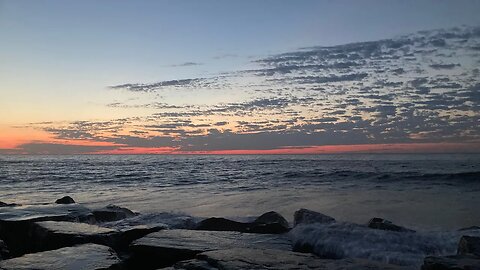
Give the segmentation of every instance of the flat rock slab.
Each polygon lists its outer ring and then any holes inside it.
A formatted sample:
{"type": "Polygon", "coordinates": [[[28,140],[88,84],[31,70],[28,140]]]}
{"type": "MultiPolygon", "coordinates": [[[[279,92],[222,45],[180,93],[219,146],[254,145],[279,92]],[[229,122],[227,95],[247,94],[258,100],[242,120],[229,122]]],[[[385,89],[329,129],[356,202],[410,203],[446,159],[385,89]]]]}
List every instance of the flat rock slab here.
{"type": "Polygon", "coordinates": [[[351,259],[333,260],[321,259],[313,255],[280,250],[254,249],[235,248],[235,249],[211,251],[199,254],[195,260],[180,262],[174,265],[171,269],[183,269],[194,270],[209,269],[213,270],[220,269],[224,270],[257,269],[276,269],[280,270],[285,269],[312,270],[310,269],[339,270],[406,270],[406,268],[364,260],[351,259]]]}
{"type": "Polygon", "coordinates": [[[31,232],[32,240],[31,242],[33,251],[43,251],[50,250],[87,243],[93,243],[105,245],[112,247],[115,246],[116,240],[119,236],[119,232],[111,229],[105,228],[99,226],[82,223],[70,222],[45,221],[43,222],[36,222],[31,232]]]}
{"type": "Polygon", "coordinates": [[[75,204],[64,205],[56,204],[52,204],[48,205],[33,205],[13,207],[4,207],[0,208],[0,238],[4,240],[10,250],[11,256],[16,257],[32,251],[31,232],[34,226],[35,222],[42,221],[74,221],[93,222],[93,216],[88,208],[75,204]]]}
{"type": "Polygon", "coordinates": [[[90,221],[94,222],[93,215],[90,209],[80,205],[76,204],[63,205],[59,204],[51,204],[47,205],[32,205],[12,207],[2,207],[0,210],[0,221],[8,222],[31,221],[31,222],[38,221],[86,221],[84,222],[90,221]]]}
{"type": "Polygon", "coordinates": [[[46,270],[59,270],[68,269],[72,270],[97,269],[117,269],[121,262],[115,252],[108,247],[94,244],[86,244],[78,246],[63,248],[55,250],[24,255],[24,256],[3,261],[0,262],[0,269],[5,270],[21,270],[25,269],[46,270]]]}
{"type": "Polygon", "coordinates": [[[165,230],[152,233],[144,237],[133,242],[131,246],[132,256],[132,266],[141,266],[142,268],[153,269],[156,267],[167,266],[182,260],[192,259],[199,253],[208,251],[235,248],[239,247],[246,248],[263,248],[268,249],[291,250],[291,245],[290,241],[286,235],[273,235],[242,233],[236,232],[212,231],[181,230],[165,230]]]}

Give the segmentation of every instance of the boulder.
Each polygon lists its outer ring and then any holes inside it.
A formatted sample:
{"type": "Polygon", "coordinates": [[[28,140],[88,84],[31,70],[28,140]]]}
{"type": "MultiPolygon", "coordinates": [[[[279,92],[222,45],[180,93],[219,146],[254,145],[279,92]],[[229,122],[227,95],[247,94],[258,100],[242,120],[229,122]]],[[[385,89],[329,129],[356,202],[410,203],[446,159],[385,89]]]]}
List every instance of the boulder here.
{"type": "Polygon", "coordinates": [[[76,202],[69,196],[65,196],[61,198],[56,200],[55,203],[58,204],[73,204],[76,202]]]}
{"type": "Polygon", "coordinates": [[[218,231],[232,231],[249,233],[272,234],[278,234],[285,233],[289,231],[289,226],[287,221],[279,214],[275,212],[271,211],[264,214],[259,217],[253,222],[248,223],[240,222],[235,221],[223,218],[215,218],[217,217],[208,218],[198,223],[196,227],[197,230],[218,231]]]}
{"type": "Polygon", "coordinates": [[[114,205],[109,205],[105,207],[100,209],[93,210],[92,212],[97,222],[109,222],[116,221],[127,218],[137,215],[137,214],[130,210],[126,208],[114,205]]]}
{"type": "Polygon", "coordinates": [[[466,255],[470,254],[473,255],[480,256],[480,237],[466,236],[462,236],[459,242],[457,254],[460,255],[466,255]]]}
{"type": "Polygon", "coordinates": [[[337,221],[335,219],[331,217],[318,212],[302,208],[294,213],[294,226],[301,224],[323,223],[332,223],[337,221]]]}
{"type": "Polygon", "coordinates": [[[288,232],[289,230],[289,224],[287,220],[282,216],[279,213],[272,211],[265,213],[258,217],[253,223],[254,224],[255,224],[259,227],[263,226],[266,227],[270,226],[272,229],[276,228],[275,231],[279,231],[278,233],[288,232]]]}
{"type": "Polygon", "coordinates": [[[113,250],[106,246],[94,244],[86,244],[73,247],[68,247],[55,250],[29,254],[20,257],[2,261],[0,261],[0,269],[5,270],[21,270],[25,269],[46,270],[61,270],[65,269],[76,270],[90,269],[88,270],[101,269],[120,269],[121,261],[113,250]]]}
{"type": "Polygon", "coordinates": [[[10,256],[9,251],[7,247],[7,246],[3,240],[0,240],[0,260],[9,258],[10,256]]]}
{"type": "Polygon", "coordinates": [[[480,270],[480,258],[476,256],[468,255],[454,255],[450,256],[429,256],[424,259],[424,263],[421,268],[423,270],[480,270]]]}
{"type": "Polygon", "coordinates": [[[331,260],[321,259],[313,255],[280,250],[234,248],[234,249],[210,251],[197,255],[195,260],[183,261],[174,265],[173,269],[204,270],[232,270],[255,269],[272,269],[285,270],[289,269],[308,270],[313,269],[336,270],[395,270],[406,269],[401,267],[365,260],[353,259],[331,260]]]}
{"type": "Polygon", "coordinates": [[[35,222],[44,221],[66,221],[87,222],[94,223],[94,217],[89,209],[77,204],[64,205],[60,204],[52,204],[50,205],[43,205],[11,207],[2,208],[0,212],[0,238],[4,240],[10,251],[10,255],[14,257],[22,255],[34,249],[31,239],[31,234],[35,222]]]}
{"type": "Polygon", "coordinates": [[[250,223],[245,223],[229,220],[230,219],[211,217],[213,218],[208,218],[198,223],[195,230],[217,231],[230,231],[245,232],[249,231],[250,223]]]}
{"type": "Polygon", "coordinates": [[[128,266],[146,269],[153,269],[156,267],[168,266],[176,262],[184,260],[193,259],[195,255],[206,251],[226,249],[238,247],[253,248],[263,248],[287,250],[291,250],[291,245],[290,241],[286,235],[270,235],[220,231],[178,230],[162,230],[148,235],[133,242],[130,247],[132,255],[129,261],[128,266]]]}
{"type": "Polygon", "coordinates": [[[415,232],[414,230],[408,229],[394,224],[390,221],[385,219],[374,217],[376,218],[372,218],[368,223],[368,228],[383,230],[401,232],[415,232]]]}

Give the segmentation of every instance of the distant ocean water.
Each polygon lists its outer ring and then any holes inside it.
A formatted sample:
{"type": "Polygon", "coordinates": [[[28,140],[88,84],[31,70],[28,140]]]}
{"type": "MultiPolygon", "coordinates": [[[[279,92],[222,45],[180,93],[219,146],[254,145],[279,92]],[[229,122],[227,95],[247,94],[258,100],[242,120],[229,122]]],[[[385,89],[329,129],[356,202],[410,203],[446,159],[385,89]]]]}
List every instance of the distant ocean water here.
{"type": "Polygon", "coordinates": [[[196,155],[174,156],[146,155],[90,155],[68,156],[0,156],[0,200],[21,203],[39,203],[50,202],[63,195],[70,195],[79,202],[97,206],[113,203],[129,207],[140,212],[178,212],[196,216],[225,216],[243,218],[257,215],[270,210],[276,210],[291,220],[294,211],[300,208],[308,208],[328,214],[340,220],[364,223],[374,216],[389,218],[399,224],[416,228],[458,228],[480,224],[480,155],[399,155],[383,154],[371,155],[352,154],[348,155],[238,155],[224,156],[196,155]]]}

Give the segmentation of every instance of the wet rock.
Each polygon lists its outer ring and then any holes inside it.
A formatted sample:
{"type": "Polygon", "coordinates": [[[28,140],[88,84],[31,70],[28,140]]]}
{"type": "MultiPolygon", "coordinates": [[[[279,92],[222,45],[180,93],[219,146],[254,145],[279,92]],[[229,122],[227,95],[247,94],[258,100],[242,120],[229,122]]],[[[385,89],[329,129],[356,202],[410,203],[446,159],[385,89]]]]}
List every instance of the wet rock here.
{"type": "Polygon", "coordinates": [[[282,216],[279,213],[272,211],[265,213],[260,216],[253,222],[258,228],[257,230],[263,227],[267,230],[269,229],[274,233],[281,233],[288,232],[289,230],[289,224],[287,220],[282,216]]]}
{"type": "Polygon", "coordinates": [[[430,256],[425,258],[421,269],[424,270],[480,270],[480,258],[476,256],[468,255],[453,255],[451,256],[446,256],[440,257],[430,256]]]}
{"type": "Polygon", "coordinates": [[[65,196],[61,198],[56,200],[55,203],[58,204],[73,204],[76,202],[69,196],[65,196]]]}
{"type": "Polygon", "coordinates": [[[7,203],[0,201],[0,207],[10,207],[19,206],[18,204],[12,203],[7,203]]]}
{"type": "Polygon", "coordinates": [[[35,224],[31,233],[32,237],[32,250],[36,252],[50,250],[77,245],[79,244],[92,243],[114,247],[120,234],[118,231],[84,223],[48,221],[34,223],[35,224]]]}
{"type": "Polygon", "coordinates": [[[138,225],[136,226],[131,226],[127,228],[122,229],[120,232],[119,238],[116,242],[117,248],[120,249],[127,249],[128,247],[133,241],[143,237],[151,233],[160,231],[161,230],[165,228],[162,226],[152,226],[142,225],[138,225]]]}
{"type": "Polygon", "coordinates": [[[414,232],[416,231],[412,230],[393,224],[391,221],[384,219],[375,217],[371,219],[368,223],[368,227],[373,229],[377,229],[390,231],[405,232],[414,232]]]}
{"type": "Polygon", "coordinates": [[[10,253],[7,247],[7,246],[3,240],[0,240],[0,260],[9,258],[10,257],[10,253]]]}
{"type": "Polygon", "coordinates": [[[216,269],[229,270],[252,269],[296,269],[300,270],[304,269],[345,270],[395,270],[406,269],[401,267],[364,260],[355,259],[329,260],[321,259],[313,255],[293,252],[289,251],[262,249],[256,249],[234,248],[234,249],[211,251],[198,254],[195,260],[180,262],[174,265],[173,269],[203,270],[211,270],[216,269]]]}
{"type": "Polygon", "coordinates": [[[0,238],[3,239],[9,248],[11,256],[16,257],[24,254],[33,250],[34,248],[31,238],[31,234],[35,222],[44,221],[58,221],[95,222],[94,217],[89,209],[77,204],[64,205],[60,204],[53,204],[51,205],[9,207],[3,208],[0,212],[0,238]]]}
{"type": "Polygon", "coordinates": [[[263,248],[287,250],[291,249],[290,241],[286,235],[270,235],[220,231],[178,230],[164,230],[150,234],[133,242],[130,247],[132,254],[129,265],[136,266],[140,268],[152,269],[156,267],[168,266],[176,262],[194,258],[196,254],[207,251],[233,248],[237,247],[254,248],[263,248]]]}
{"type": "Polygon", "coordinates": [[[5,270],[21,270],[25,269],[46,270],[58,270],[69,269],[74,270],[93,269],[120,269],[121,261],[113,250],[106,246],[94,244],[86,244],[73,247],[68,247],[55,250],[29,254],[17,258],[6,260],[0,262],[0,269],[5,270]]]}
{"type": "Polygon", "coordinates": [[[460,255],[469,255],[467,254],[475,255],[480,257],[480,237],[466,236],[462,236],[459,242],[457,254],[460,255]]]}
{"type": "Polygon", "coordinates": [[[132,211],[126,208],[114,205],[109,205],[104,208],[99,209],[95,210],[92,212],[97,222],[109,222],[116,221],[131,217],[133,217],[137,214],[132,211]]]}
{"type": "Polygon", "coordinates": [[[197,230],[218,231],[232,231],[248,233],[275,234],[285,233],[289,231],[288,221],[285,220],[281,215],[277,213],[272,211],[264,214],[259,217],[253,222],[249,223],[239,222],[223,218],[208,218],[198,223],[196,227],[197,230]]]}
{"type": "Polygon", "coordinates": [[[245,223],[229,220],[230,219],[211,217],[213,218],[208,218],[198,223],[196,227],[197,230],[216,231],[228,231],[247,232],[249,229],[250,225],[249,223],[245,223]]]}
{"type": "Polygon", "coordinates": [[[294,213],[294,226],[301,224],[323,223],[332,223],[337,221],[335,219],[331,217],[318,212],[302,208],[294,213]]]}
{"type": "Polygon", "coordinates": [[[480,226],[469,226],[471,227],[467,227],[459,229],[458,231],[465,231],[476,230],[480,230],[480,226]]]}

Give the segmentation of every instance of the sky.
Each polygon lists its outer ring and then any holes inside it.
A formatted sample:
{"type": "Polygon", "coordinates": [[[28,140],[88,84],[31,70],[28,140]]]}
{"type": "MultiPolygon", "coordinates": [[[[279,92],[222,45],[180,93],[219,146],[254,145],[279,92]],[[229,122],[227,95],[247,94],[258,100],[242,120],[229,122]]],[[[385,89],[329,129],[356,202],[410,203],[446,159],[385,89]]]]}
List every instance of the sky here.
{"type": "Polygon", "coordinates": [[[208,1],[48,1],[0,0],[0,153],[21,154],[283,154],[366,152],[480,152],[480,15],[480,1],[208,1]]]}

